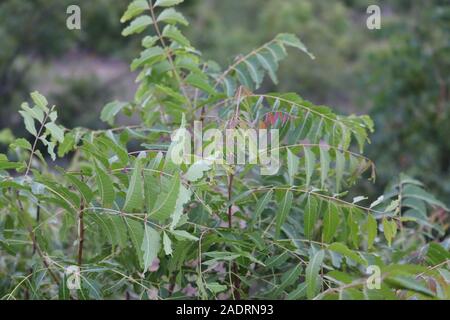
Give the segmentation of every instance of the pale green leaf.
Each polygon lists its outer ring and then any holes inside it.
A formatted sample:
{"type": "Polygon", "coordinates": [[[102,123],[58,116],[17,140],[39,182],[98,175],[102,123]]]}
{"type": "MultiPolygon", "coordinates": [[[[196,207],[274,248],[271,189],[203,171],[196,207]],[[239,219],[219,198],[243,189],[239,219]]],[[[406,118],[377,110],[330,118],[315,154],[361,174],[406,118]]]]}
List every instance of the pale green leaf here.
{"type": "Polygon", "coordinates": [[[306,281],[307,285],[307,299],[313,299],[318,292],[319,288],[318,284],[320,283],[320,278],[319,274],[322,264],[324,257],[324,250],[319,250],[321,251],[316,252],[310,261],[306,269],[305,274],[306,281]]]}
{"type": "Polygon", "coordinates": [[[160,244],[161,240],[160,233],[153,229],[146,224],[144,230],[144,235],[141,247],[141,251],[143,252],[143,260],[144,272],[146,272],[153,261],[157,258],[160,248],[160,244]]]}

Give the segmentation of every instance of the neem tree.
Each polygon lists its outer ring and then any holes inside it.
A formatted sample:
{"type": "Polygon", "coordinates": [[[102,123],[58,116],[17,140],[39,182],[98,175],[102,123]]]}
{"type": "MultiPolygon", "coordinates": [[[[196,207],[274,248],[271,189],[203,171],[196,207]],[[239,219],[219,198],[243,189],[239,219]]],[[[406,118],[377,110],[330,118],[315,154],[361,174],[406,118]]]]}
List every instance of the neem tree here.
{"type": "Polygon", "coordinates": [[[113,102],[104,107],[101,118],[112,126],[109,130],[95,131],[84,128],[66,129],[57,124],[57,109],[38,93],[32,93],[32,104],[23,103],[20,111],[28,131],[36,138],[32,142],[20,138],[11,143],[9,155],[0,155],[0,245],[0,292],[4,298],[92,299],[113,298],[186,298],[361,299],[449,298],[448,241],[442,241],[445,231],[441,222],[433,218],[437,212],[446,213],[445,205],[426,192],[420,182],[401,175],[385,193],[370,205],[363,205],[367,198],[362,196],[346,201],[347,188],[369,171],[370,178],[375,179],[374,164],[361,154],[374,125],[368,116],[339,116],[328,107],[315,105],[292,93],[256,93],[266,74],[275,82],[278,64],[285,58],[287,47],[295,48],[313,57],[299,39],[290,34],[282,34],[246,55],[237,57],[225,70],[212,61],[205,61],[178,28],[189,24],[174,7],[183,0],[137,1],[131,3],[121,22],[132,21],[122,32],[126,36],[154,29],[154,35],[143,38],[144,51],[132,62],[131,69],[140,71],[137,80],[140,84],[133,102],[113,102]],[[279,129],[281,168],[276,175],[260,176],[258,164],[234,165],[196,161],[192,164],[175,164],[170,157],[171,133],[180,128],[192,131],[195,120],[202,121],[203,128],[234,129],[243,133],[247,128],[279,129]],[[52,160],[71,154],[71,163],[65,168],[49,165],[39,146],[45,146],[52,160]],[[118,113],[140,116],[140,124],[122,127],[113,126],[118,113]],[[373,276],[367,286],[368,266],[373,276]]]}

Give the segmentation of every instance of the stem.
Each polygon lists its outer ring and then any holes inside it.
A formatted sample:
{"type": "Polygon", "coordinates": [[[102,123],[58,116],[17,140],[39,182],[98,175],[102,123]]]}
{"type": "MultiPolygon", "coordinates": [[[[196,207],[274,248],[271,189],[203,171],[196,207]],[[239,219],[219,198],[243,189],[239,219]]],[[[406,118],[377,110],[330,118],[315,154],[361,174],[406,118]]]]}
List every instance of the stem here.
{"type": "MultiPolygon", "coordinates": [[[[37,252],[43,263],[45,267],[48,271],[50,275],[53,280],[57,285],[59,284],[59,280],[50,268],[50,267],[46,259],[44,254],[39,245],[36,239],[36,237],[32,227],[29,224],[26,226],[29,233],[29,235],[33,244],[33,252],[37,252]]],[[[19,192],[17,190],[16,194],[19,207],[22,212],[25,212],[23,205],[19,197],[19,192]]]]}
{"type": "MultiPolygon", "coordinates": [[[[150,11],[153,22],[154,27],[158,37],[164,49],[168,49],[168,47],[165,42],[159,27],[156,16],[154,10],[153,1],[149,0],[149,3],[150,11]]],[[[176,67],[170,52],[168,51],[167,56],[173,70],[175,76],[180,85],[181,90],[184,96],[185,96],[190,108],[192,109],[192,105],[188,95],[187,94],[184,88],[184,85],[182,80],[180,76],[177,71],[176,67]]]]}
{"type": "Polygon", "coordinates": [[[26,176],[28,176],[29,172],[31,169],[32,162],[39,138],[41,135],[43,128],[44,128],[50,113],[52,112],[54,107],[52,107],[45,115],[44,119],[36,136],[32,147],[30,158],[28,163],[27,168],[25,175],[26,176]]]}
{"type": "Polygon", "coordinates": [[[79,266],[81,267],[82,263],[83,254],[84,234],[84,218],[83,220],[84,214],[84,209],[85,205],[83,199],[80,206],[80,210],[78,216],[78,238],[79,236],[78,242],[79,246],[78,247],[78,257],[77,261],[79,266]]]}
{"type": "MultiPolygon", "coordinates": [[[[232,282],[232,286],[233,296],[238,300],[242,299],[241,298],[240,293],[239,291],[241,283],[240,284],[240,279],[238,276],[238,267],[235,261],[231,262],[231,266],[232,276],[231,275],[232,282]]],[[[232,194],[232,189],[234,177],[234,174],[230,174],[228,180],[228,200],[230,203],[228,207],[228,225],[229,229],[232,229],[232,206],[231,202],[232,194]]]]}

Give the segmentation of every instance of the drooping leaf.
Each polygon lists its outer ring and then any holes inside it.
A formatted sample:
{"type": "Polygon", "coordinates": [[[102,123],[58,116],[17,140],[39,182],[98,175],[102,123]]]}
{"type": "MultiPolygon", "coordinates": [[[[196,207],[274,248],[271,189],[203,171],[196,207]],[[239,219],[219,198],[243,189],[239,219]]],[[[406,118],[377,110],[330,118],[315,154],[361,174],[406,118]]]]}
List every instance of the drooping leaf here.
{"type": "Polygon", "coordinates": [[[292,191],[287,191],[283,199],[276,217],[276,228],[275,237],[278,238],[281,230],[281,228],[285,221],[292,207],[293,195],[292,191]]]}
{"type": "Polygon", "coordinates": [[[135,162],[135,167],[132,174],[129,185],[124,205],[123,211],[127,212],[131,212],[136,209],[142,211],[143,207],[143,190],[142,167],[141,162],[138,158],[135,162]]]}
{"type": "Polygon", "coordinates": [[[289,184],[294,185],[294,180],[295,176],[297,173],[299,168],[299,164],[300,162],[299,158],[288,149],[287,152],[288,175],[289,177],[289,184]]]}
{"type": "Polygon", "coordinates": [[[309,262],[305,272],[305,276],[307,285],[307,299],[313,299],[316,295],[320,287],[319,283],[321,282],[319,274],[322,264],[324,257],[324,251],[319,249],[313,256],[309,262]]]}
{"type": "Polygon", "coordinates": [[[145,224],[144,231],[144,235],[142,243],[141,249],[143,253],[143,260],[144,272],[146,272],[153,261],[157,258],[160,248],[161,237],[159,232],[158,232],[149,226],[145,224]]]}

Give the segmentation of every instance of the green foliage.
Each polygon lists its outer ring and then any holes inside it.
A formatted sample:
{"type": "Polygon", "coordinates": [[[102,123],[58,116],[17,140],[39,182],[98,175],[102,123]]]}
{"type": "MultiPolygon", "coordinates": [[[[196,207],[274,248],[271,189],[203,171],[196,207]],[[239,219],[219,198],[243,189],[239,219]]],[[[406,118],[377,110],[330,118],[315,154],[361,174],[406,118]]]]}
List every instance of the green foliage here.
{"type": "Polygon", "coordinates": [[[224,68],[209,60],[205,61],[181,31],[186,19],[174,8],[181,0],[138,1],[131,3],[123,17],[124,35],[143,33],[152,27],[156,34],[144,38],[142,53],[132,63],[139,85],[133,101],[109,103],[100,116],[112,128],[94,131],[86,128],[67,129],[57,124],[56,106],[50,108],[46,98],[36,92],[31,95],[35,107],[23,103],[21,112],[26,129],[35,137],[33,145],[22,139],[13,141],[8,155],[0,155],[0,244],[2,248],[1,274],[13,270],[10,277],[0,277],[0,292],[3,298],[34,298],[87,299],[122,298],[126,295],[139,299],[158,298],[347,299],[448,299],[450,295],[448,283],[449,240],[444,238],[447,227],[434,218],[436,211],[445,216],[447,207],[426,191],[420,182],[403,175],[377,200],[366,206],[360,204],[368,198],[360,195],[351,202],[346,199],[351,186],[363,178],[375,179],[374,164],[362,154],[374,127],[369,116],[340,116],[329,107],[316,105],[292,93],[261,93],[256,91],[266,74],[276,82],[275,72],[286,56],[288,47],[314,57],[294,34],[282,34],[224,68]],[[279,129],[281,169],[273,176],[260,175],[258,164],[237,165],[214,163],[204,160],[178,165],[169,156],[175,145],[169,142],[173,131],[180,128],[193,129],[195,120],[201,120],[205,128],[227,129],[268,128],[279,129]],[[52,159],[71,151],[75,155],[67,168],[51,167],[37,147],[43,143],[52,159]],[[69,290],[65,281],[67,268],[74,265],[81,267],[81,288],[69,290]],[[367,266],[377,266],[381,271],[381,289],[367,288],[367,266]],[[115,118],[120,112],[140,116],[140,124],[114,128],[115,118]],[[129,151],[129,145],[139,145],[139,151],[129,151]]]}

